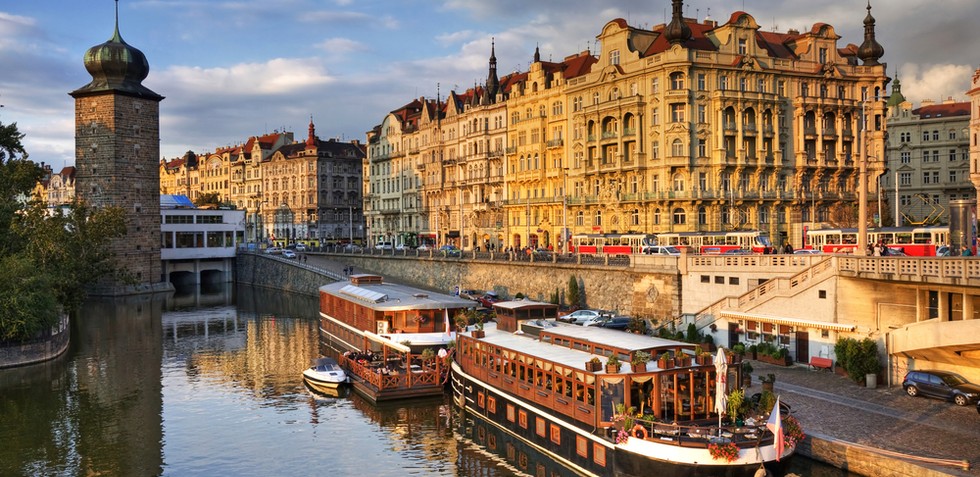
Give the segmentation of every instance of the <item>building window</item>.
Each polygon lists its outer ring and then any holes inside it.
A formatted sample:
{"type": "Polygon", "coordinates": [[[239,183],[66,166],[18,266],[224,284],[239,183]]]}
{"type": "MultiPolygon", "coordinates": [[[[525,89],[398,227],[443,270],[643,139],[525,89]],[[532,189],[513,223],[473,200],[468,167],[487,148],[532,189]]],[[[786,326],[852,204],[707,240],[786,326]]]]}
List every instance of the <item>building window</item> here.
{"type": "Polygon", "coordinates": [[[610,53],[610,64],[613,65],[618,65],[620,61],[620,55],[618,50],[612,50],[610,53]]]}
{"type": "Polygon", "coordinates": [[[679,192],[684,191],[685,187],[685,182],[682,174],[679,173],[674,175],[673,180],[673,190],[679,192]]]}
{"type": "Polygon", "coordinates": [[[697,76],[697,90],[702,91],[706,90],[706,75],[703,73],[698,73],[697,76]]]}
{"type": "Polygon", "coordinates": [[[680,157],[684,156],[684,147],[683,142],[679,139],[674,139],[671,145],[671,156],[676,157],[680,157]]]}
{"type": "Polygon", "coordinates": [[[672,90],[680,90],[685,88],[684,81],[684,74],[679,72],[675,72],[670,75],[670,82],[672,90]]]}
{"type": "Polygon", "coordinates": [[[729,277],[728,283],[730,284],[728,285],[738,285],[739,283],[739,277],[729,277]]]}
{"type": "Polygon", "coordinates": [[[698,142],[698,157],[702,158],[707,157],[707,153],[706,140],[704,139],[700,139],[699,137],[698,142]]]}
{"type": "Polygon", "coordinates": [[[685,111],[686,105],[682,103],[672,103],[671,106],[671,118],[672,122],[676,123],[685,121],[685,111]]]}
{"type": "Polygon", "coordinates": [[[698,117],[698,122],[702,124],[703,124],[707,123],[707,119],[706,106],[703,104],[699,104],[697,105],[698,117]]]}
{"type": "Polygon", "coordinates": [[[818,51],[818,60],[820,64],[825,64],[827,61],[827,55],[828,51],[826,47],[821,47],[818,51]]]}
{"type": "Polygon", "coordinates": [[[818,298],[821,299],[825,299],[827,298],[827,294],[826,290],[818,290],[818,298]]]}
{"type": "Polygon", "coordinates": [[[747,53],[747,40],[744,38],[739,38],[738,41],[738,54],[742,55],[746,55],[747,53]]]}
{"type": "Polygon", "coordinates": [[[912,181],[912,172],[899,172],[899,185],[904,186],[910,186],[912,181]]]}
{"type": "Polygon", "coordinates": [[[651,89],[653,94],[658,94],[659,92],[659,78],[653,78],[651,81],[651,89]]]}
{"type": "Polygon", "coordinates": [[[900,153],[900,160],[902,164],[910,164],[911,160],[911,152],[909,151],[904,151],[900,153]]]}
{"type": "Polygon", "coordinates": [[[682,225],[686,224],[686,214],[683,208],[676,208],[673,212],[673,223],[676,225],[682,225]]]}
{"type": "Polygon", "coordinates": [[[703,283],[709,283],[711,282],[710,277],[709,275],[700,275],[700,282],[703,283]]]}
{"type": "Polygon", "coordinates": [[[602,214],[601,210],[597,210],[595,213],[593,226],[602,227],[602,214]]]}
{"type": "MultiPolygon", "coordinates": [[[[698,224],[701,225],[707,225],[707,213],[706,208],[702,206],[698,208],[698,224]]],[[[702,282],[704,277],[705,276],[702,276],[702,282]]]]}

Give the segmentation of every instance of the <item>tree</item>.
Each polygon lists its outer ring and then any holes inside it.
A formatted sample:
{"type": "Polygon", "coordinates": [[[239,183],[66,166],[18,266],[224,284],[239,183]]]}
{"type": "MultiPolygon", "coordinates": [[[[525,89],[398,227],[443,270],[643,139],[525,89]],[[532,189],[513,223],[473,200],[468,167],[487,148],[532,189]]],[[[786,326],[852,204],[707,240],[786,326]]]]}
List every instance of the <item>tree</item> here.
{"type": "Polygon", "coordinates": [[[567,296],[570,308],[574,310],[574,309],[578,309],[581,305],[581,297],[578,284],[577,278],[573,275],[569,278],[567,296]]]}
{"type": "Polygon", "coordinates": [[[216,208],[222,204],[220,196],[216,191],[211,193],[203,193],[198,196],[194,201],[195,206],[205,208],[209,207],[216,208]]]}
{"type": "Polygon", "coordinates": [[[0,341],[25,341],[33,339],[56,323],[61,310],[72,311],[85,299],[85,286],[108,274],[116,273],[114,258],[108,246],[109,241],[126,233],[123,211],[117,208],[92,209],[78,202],[56,214],[39,200],[29,200],[31,191],[43,174],[40,166],[28,160],[20,141],[24,136],[17,131],[16,124],[5,126],[0,122],[0,341]]]}

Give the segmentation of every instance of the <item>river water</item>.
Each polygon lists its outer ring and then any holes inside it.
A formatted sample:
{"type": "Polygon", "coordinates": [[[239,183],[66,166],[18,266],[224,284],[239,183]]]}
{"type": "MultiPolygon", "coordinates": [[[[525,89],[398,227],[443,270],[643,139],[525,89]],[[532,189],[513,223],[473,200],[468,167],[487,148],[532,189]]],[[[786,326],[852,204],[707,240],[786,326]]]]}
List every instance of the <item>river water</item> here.
{"type": "MultiPolygon", "coordinates": [[[[311,393],[302,382],[300,372],[319,354],[316,299],[247,287],[223,288],[162,296],[88,301],[73,322],[70,350],[52,362],[0,371],[0,476],[206,476],[227,475],[250,476],[424,476],[499,477],[536,474],[513,448],[499,448],[499,456],[469,441],[471,426],[455,421],[448,399],[405,402],[375,406],[354,393],[326,396],[311,393]]],[[[836,477],[848,474],[798,458],[795,473],[805,476],[836,477]]]]}

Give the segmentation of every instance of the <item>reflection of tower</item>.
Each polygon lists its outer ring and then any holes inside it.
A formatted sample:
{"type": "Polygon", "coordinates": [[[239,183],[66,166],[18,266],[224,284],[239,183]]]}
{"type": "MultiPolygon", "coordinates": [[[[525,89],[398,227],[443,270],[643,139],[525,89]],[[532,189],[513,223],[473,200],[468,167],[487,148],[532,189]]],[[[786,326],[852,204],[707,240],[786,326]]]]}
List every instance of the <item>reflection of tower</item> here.
{"type": "Polygon", "coordinates": [[[161,282],[159,172],[159,102],[164,98],[140,84],[148,76],[149,66],[143,53],[124,42],[119,33],[117,5],[115,30],[111,39],[88,50],[84,58],[85,67],[93,79],[90,83],[70,93],[75,100],[76,177],[76,196],[95,208],[116,207],[123,209],[126,225],[125,235],[112,241],[110,247],[124,276],[99,283],[91,292],[102,295],[116,295],[157,291],[170,288],[166,282],[161,282]],[[133,280],[131,286],[126,278],[133,280]]]}

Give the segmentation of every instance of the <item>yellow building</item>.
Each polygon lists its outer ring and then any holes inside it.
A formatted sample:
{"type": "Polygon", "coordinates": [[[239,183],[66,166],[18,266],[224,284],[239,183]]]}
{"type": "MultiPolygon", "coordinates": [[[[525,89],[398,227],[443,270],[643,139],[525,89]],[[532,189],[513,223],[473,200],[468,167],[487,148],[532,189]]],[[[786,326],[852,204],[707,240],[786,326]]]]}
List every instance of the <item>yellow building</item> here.
{"type": "MultiPolygon", "coordinates": [[[[562,247],[562,226],[567,223],[573,234],[759,230],[772,236],[776,244],[788,241],[799,247],[804,225],[829,222],[832,206],[857,202],[862,160],[868,159],[865,180],[875,201],[876,172],[882,170],[884,154],[886,66],[878,61],[885,53],[875,38],[875,21],[868,6],[863,44],[841,46],[834,27],[819,22],[808,31],[766,32],[749,13],[735,11],[725,23],[682,18],[682,0],[674,0],[672,22],[645,30],[618,19],[608,22],[597,37],[602,52],[571,55],[559,63],[542,62],[537,51],[529,70],[496,80],[496,58],[492,52],[487,84],[460,95],[451,93],[446,104],[420,101],[411,114],[390,114],[369,136],[369,166],[364,175],[375,188],[366,194],[387,194],[388,205],[403,193],[398,187],[378,188],[392,180],[390,168],[373,166],[401,153],[412,158],[412,145],[421,140],[418,168],[400,166],[398,184],[422,173],[426,226],[439,243],[454,243],[468,249],[498,239],[501,247],[562,247]],[[499,145],[503,151],[503,196],[495,196],[494,166],[499,145]],[[492,218],[494,208],[503,211],[502,226],[479,220],[480,214],[492,218]],[[498,115],[506,114],[502,128],[495,128],[498,115]],[[485,158],[486,172],[479,172],[485,158]]],[[[374,236],[398,236],[404,226],[396,209],[386,206],[368,211],[374,236]]]]}

